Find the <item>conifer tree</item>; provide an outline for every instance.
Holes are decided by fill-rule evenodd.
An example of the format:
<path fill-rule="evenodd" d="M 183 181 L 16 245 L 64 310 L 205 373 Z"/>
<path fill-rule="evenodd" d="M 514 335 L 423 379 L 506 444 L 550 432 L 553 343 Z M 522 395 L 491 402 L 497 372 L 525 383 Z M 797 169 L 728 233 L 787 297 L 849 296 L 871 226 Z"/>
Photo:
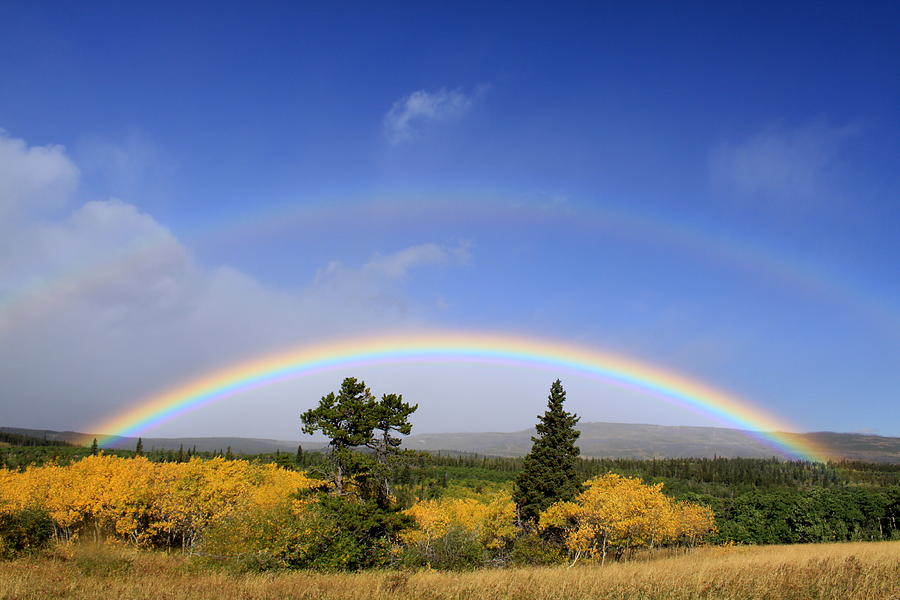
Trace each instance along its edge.
<path fill-rule="evenodd" d="M 143 444 L 142 439 L 140 436 L 136 444 L 135 454 L 138 456 L 143 455 Z"/>
<path fill-rule="evenodd" d="M 373 434 L 366 446 L 373 450 L 375 454 L 376 464 L 375 474 L 378 484 L 376 496 L 379 506 L 385 508 L 390 504 L 391 487 L 390 483 L 392 472 L 390 461 L 400 455 L 401 438 L 391 435 L 394 431 L 405 436 L 411 433 L 412 426 L 408 419 L 411 414 L 417 410 L 418 406 L 403 402 L 403 396 L 396 394 L 384 394 L 381 399 L 373 409 L 375 424 L 373 428 Z"/>
<path fill-rule="evenodd" d="M 380 508 L 387 508 L 390 503 L 390 481 L 392 473 L 392 463 L 401 454 L 399 448 L 402 439 L 392 434 L 409 435 L 412 426 L 407 419 L 418 407 L 404 402 L 401 394 L 385 394 L 379 402 L 364 382 L 352 377 L 343 379 L 340 391 L 322 397 L 318 406 L 301 414 L 302 432 L 310 434 L 320 431 L 330 438 L 332 471 L 331 475 L 335 493 L 339 496 L 344 494 L 345 478 L 356 478 L 364 494 L 375 498 Z M 374 460 L 365 455 L 354 453 L 353 448 L 366 447 L 374 451 Z M 298 458 L 302 457 L 298 448 Z"/>
<path fill-rule="evenodd" d="M 557 501 L 572 500 L 580 490 L 576 469 L 576 465 L 580 452 L 575 442 L 581 433 L 574 428 L 580 417 L 563 409 L 566 394 L 558 378 L 551 386 L 547 411 L 540 416 L 536 426 L 537 436 L 532 438 L 533 444 L 523 463 L 523 469 L 516 478 L 513 495 L 521 522 L 535 522 L 539 514 Z"/>
<path fill-rule="evenodd" d="M 312 434 L 319 430 L 330 439 L 333 485 L 337 496 L 344 495 L 344 477 L 352 474 L 356 462 L 351 451 L 354 447 L 364 446 L 370 441 L 376 422 L 374 412 L 377 402 L 365 382 L 349 376 L 343 380 L 340 391 L 336 394 L 332 392 L 322 397 L 318 406 L 301 414 L 302 429 L 303 433 Z"/>
<path fill-rule="evenodd" d="M 98 447 L 98 443 L 96 438 L 94 438 L 91 447 L 91 454 L 92 456 L 97 455 L 99 451 Z"/>

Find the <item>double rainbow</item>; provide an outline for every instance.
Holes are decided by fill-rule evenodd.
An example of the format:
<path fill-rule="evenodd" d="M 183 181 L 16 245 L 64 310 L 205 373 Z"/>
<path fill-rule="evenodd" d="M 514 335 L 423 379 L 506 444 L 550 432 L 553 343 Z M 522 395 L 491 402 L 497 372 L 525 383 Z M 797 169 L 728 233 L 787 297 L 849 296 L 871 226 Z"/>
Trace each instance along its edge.
<path fill-rule="evenodd" d="M 814 461 L 827 461 L 827 452 L 806 439 L 789 433 L 795 428 L 744 400 L 682 375 L 619 355 L 560 341 L 499 334 L 451 332 L 439 331 L 424 333 L 405 333 L 353 338 L 309 345 L 229 366 L 145 399 L 111 419 L 97 424 L 92 430 L 106 433 L 100 444 L 108 444 L 119 436 L 133 436 L 192 410 L 247 391 L 281 381 L 327 371 L 377 364 L 412 362 L 458 361 L 534 366 L 556 372 L 561 370 L 596 378 L 648 394 L 675 405 L 702 412 L 721 422 L 745 430 L 784 456 Z"/>

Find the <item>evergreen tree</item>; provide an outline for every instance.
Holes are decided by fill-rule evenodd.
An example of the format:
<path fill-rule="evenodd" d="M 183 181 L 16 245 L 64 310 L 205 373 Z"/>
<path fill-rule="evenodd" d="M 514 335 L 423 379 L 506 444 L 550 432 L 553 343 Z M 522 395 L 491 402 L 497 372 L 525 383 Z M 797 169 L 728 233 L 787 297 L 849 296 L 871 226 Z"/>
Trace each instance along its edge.
<path fill-rule="evenodd" d="M 303 464 L 303 452 L 302 445 L 298 444 L 296 455 L 296 459 L 295 461 L 297 466 L 302 466 Z"/>
<path fill-rule="evenodd" d="M 136 444 L 135 455 L 139 456 L 143 455 L 143 444 L 142 439 L 140 436 Z"/>
<path fill-rule="evenodd" d="M 364 382 L 352 377 L 344 378 L 338 395 L 332 392 L 322 397 L 318 406 L 301 414 L 302 429 L 303 433 L 312 434 L 319 430 L 330 439 L 332 471 L 334 490 L 337 495 L 344 495 L 344 476 L 352 476 L 358 468 L 358 462 L 353 455 L 352 448 L 366 445 L 370 442 L 376 422 L 375 407 L 378 402 Z"/>
<path fill-rule="evenodd" d="M 99 451 L 98 447 L 98 443 L 96 438 L 94 438 L 91 447 L 91 454 L 92 456 L 97 455 Z"/>
<path fill-rule="evenodd" d="M 520 520 L 524 522 L 533 522 L 537 520 L 539 513 L 558 501 L 574 499 L 580 490 L 576 466 L 580 451 L 574 443 L 581 433 L 574 428 L 580 417 L 562 409 L 566 394 L 558 378 L 551 386 L 547 411 L 540 417 L 536 428 L 538 436 L 532 438 L 533 446 L 523 462 L 523 468 L 515 482 L 513 494 Z"/>
<path fill-rule="evenodd" d="M 372 438 L 366 445 L 374 451 L 376 460 L 375 477 L 377 482 L 376 501 L 380 507 L 385 508 L 390 504 L 392 465 L 400 454 L 401 438 L 391 435 L 395 431 L 402 435 L 410 435 L 412 426 L 408 419 L 411 414 L 417 410 L 418 406 L 403 402 L 403 396 L 396 394 L 384 394 L 373 410 L 375 421 Z"/>
<path fill-rule="evenodd" d="M 386 394 L 378 401 L 363 381 L 350 377 L 344 379 L 338 394 L 332 393 L 322 397 L 318 406 L 301 414 L 304 434 L 320 431 L 330 438 L 333 488 L 337 496 L 344 494 L 345 478 L 354 478 L 363 496 L 375 499 L 379 508 L 387 508 L 390 503 L 390 481 L 394 465 L 401 454 L 399 448 L 401 440 L 392 433 L 408 435 L 412 427 L 407 418 L 418 408 L 403 401 L 402 395 Z M 353 452 L 356 447 L 365 447 L 374 450 L 374 460 L 369 456 Z M 298 458 L 302 456 L 298 448 Z"/>

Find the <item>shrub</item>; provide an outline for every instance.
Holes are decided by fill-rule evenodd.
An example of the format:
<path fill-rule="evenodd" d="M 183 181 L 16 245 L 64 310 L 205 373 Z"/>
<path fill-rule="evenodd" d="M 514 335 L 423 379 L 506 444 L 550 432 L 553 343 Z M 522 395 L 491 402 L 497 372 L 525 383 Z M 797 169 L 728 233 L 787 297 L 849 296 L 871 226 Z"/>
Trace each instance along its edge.
<path fill-rule="evenodd" d="M 258 510 L 237 515 L 207 528 L 198 553 L 209 561 L 220 562 L 243 571 L 261 571 L 283 568 L 305 568 L 325 571 L 352 570 L 383 566 L 391 561 L 391 548 L 399 531 L 412 525 L 412 518 L 396 511 L 380 508 L 374 503 L 325 496 L 313 501 L 278 506 L 268 510 Z"/>
<path fill-rule="evenodd" d="M 514 566 L 543 566 L 563 563 L 566 557 L 564 552 L 559 545 L 545 539 L 535 532 L 528 532 L 518 537 L 514 543 L 510 555 L 510 560 Z"/>
<path fill-rule="evenodd" d="M 430 568 L 446 570 L 470 570 L 485 566 L 490 557 L 488 552 L 479 540 L 476 532 L 457 525 L 450 525 L 444 534 L 438 537 L 430 539 L 423 539 L 406 547 L 403 552 L 401 562 L 403 566 L 414 568 Z"/>
<path fill-rule="evenodd" d="M 17 556 L 36 552 L 46 547 L 50 542 L 54 534 L 54 523 L 48 514 L 44 511 L 33 509 L 24 509 L 0 515 L 0 558 L 13 558 Z"/>

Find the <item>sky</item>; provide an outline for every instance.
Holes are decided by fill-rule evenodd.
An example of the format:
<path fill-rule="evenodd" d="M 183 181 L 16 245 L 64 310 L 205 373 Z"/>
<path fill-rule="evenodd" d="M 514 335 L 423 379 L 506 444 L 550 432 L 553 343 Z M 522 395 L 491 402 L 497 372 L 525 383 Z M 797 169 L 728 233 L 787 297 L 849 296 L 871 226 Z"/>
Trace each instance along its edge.
<path fill-rule="evenodd" d="M 381 332 L 490 331 L 571 343 L 621 354 L 730 392 L 803 431 L 851 431 L 900 436 L 900 19 L 898 3 L 676 3 L 612 4 L 358 3 L 190 3 L 0 2 L 0 425 L 87 431 L 148 397 L 214 370 L 284 349 Z M 559 368 L 429 361 L 330 371 L 240 394 L 154 426 L 146 436 L 227 435 L 298 439 L 299 415 L 348 376 L 364 377 L 375 393 L 396 392 L 419 404 L 413 431 L 515 431 L 533 425 L 555 377 L 563 378 L 569 406 L 585 420 L 684 425 L 722 425 L 707 415 Z"/>

